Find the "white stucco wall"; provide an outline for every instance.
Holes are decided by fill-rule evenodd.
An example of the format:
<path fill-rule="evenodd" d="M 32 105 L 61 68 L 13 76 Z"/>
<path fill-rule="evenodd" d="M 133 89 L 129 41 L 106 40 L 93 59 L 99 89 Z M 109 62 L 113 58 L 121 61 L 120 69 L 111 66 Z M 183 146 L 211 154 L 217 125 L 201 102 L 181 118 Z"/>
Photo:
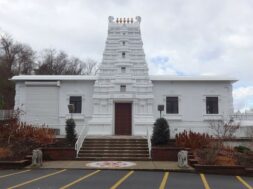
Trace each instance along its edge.
<path fill-rule="evenodd" d="M 172 135 L 185 129 L 189 129 L 197 131 L 202 132 L 208 131 L 208 127 L 209 125 L 208 120 L 228 118 L 233 114 L 232 84 L 228 81 L 153 81 L 154 104 L 154 108 L 155 118 L 158 118 L 160 115 L 157 107 L 159 104 L 164 105 L 165 110 L 162 112 L 162 116 L 166 118 L 170 124 L 171 128 Z M 166 114 L 166 96 L 178 96 L 179 100 L 179 114 Z M 218 104 L 219 114 L 206 114 L 206 96 L 218 96 Z"/>
<path fill-rule="evenodd" d="M 40 81 L 40 83 L 33 81 L 29 81 L 28 85 L 26 81 L 17 81 L 16 84 L 15 109 L 19 108 L 22 111 L 21 116 L 21 120 L 26 122 L 40 125 L 45 124 L 51 127 L 56 129 L 60 129 L 61 134 L 65 134 L 65 120 L 71 116 L 68 112 L 69 96 L 82 96 L 82 114 L 73 114 L 73 118 L 75 119 L 77 132 L 80 132 L 85 123 L 91 118 L 93 110 L 92 101 L 93 90 L 94 80 L 83 80 L 81 81 L 57 81 L 59 85 L 49 86 L 39 84 L 42 83 L 51 83 L 46 81 Z M 52 121 L 50 114 L 48 114 L 53 107 L 47 107 L 42 104 L 46 104 L 52 100 L 54 95 L 50 95 L 51 88 L 55 88 L 57 92 L 57 97 L 56 102 L 53 103 L 54 110 L 57 110 L 58 114 Z M 37 103 L 31 103 L 31 99 L 35 98 L 32 94 L 27 92 L 31 89 L 29 88 L 37 89 L 41 89 L 42 93 L 37 98 L 41 101 Z M 35 110 L 32 113 L 29 109 Z M 43 116 L 41 112 L 46 112 Z M 56 83 L 55 81 L 51 81 L 52 83 Z M 43 97 L 47 94 L 46 98 Z M 38 110 L 36 113 L 36 109 Z"/>
<path fill-rule="evenodd" d="M 202 132 L 208 131 L 208 125 L 207 120 L 212 119 L 220 119 L 225 118 L 232 114 L 233 112 L 232 85 L 230 81 L 174 81 L 166 81 L 152 80 L 153 86 L 154 101 L 153 106 L 154 120 L 160 116 L 156 106 L 161 104 L 164 105 L 165 109 L 162 114 L 168 121 L 171 127 L 172 137 L 176 133 L 184 130 L 185 129 L 190 129 Z M 39 83 L 36 81 L 16 81 L 16 87 L 15 108 L 19 108 L 23 111 L 22 120 L 36 124 L 46 124 L 53 128 L 60 129 L 62 134 L 65 134 L 65 120 L 71 116 L 68 112 L 69 96 L 82 96 L 82 114 L 73 114 L 73 118 L 75 119 L 77 126 L 77 132 L 79 133 L 84 125 L 90 120 L 93 114 L 93 89 L 95 80 L 70 80 L 52 81 L 53 84 L 48 81 L 40 81 Z M 52 117 L 39 114 L 41 111 L 30 113 L 26 110 L 30 109 L 36 110 L 36 108 L 26 106 L 35 106 L 37 105 L 28 101 L 34 99 L 28 91 L 32 87 L 45 90 L 50 89 L 53 87 L 57 89 L 58 95 L 57 103 L 54 103 L 58 112 L 58 116 L 52 121 Z M 219 115 L 207 115 L 206 112 L 205 96 L 219 96 Z M 166 114 L 166 96 L 179 96 L 179 114 Z M 133 125 L 132 130 L 138 130 L 138 134 L 146 134 L 146 128 Z M 46 95 L 47 99 L 43 98 L 46 94 L 43 92 L 41 96 L 45 103 L 51 100 L 50 95 Z M 111 133 L 111 129 L 106 131 L 100 129 L 95 132 L 98 134 Z M 114 108 L 110 114 L 114 115 Z M 44 102 L 38 102 L 37 106 L 42 103 Z M 92 125 L 94 130 L 96 126 Z M 116 99 L 112 99 L 113 102 Z M 45 108 L 44 106 L 40 108 Z"/>

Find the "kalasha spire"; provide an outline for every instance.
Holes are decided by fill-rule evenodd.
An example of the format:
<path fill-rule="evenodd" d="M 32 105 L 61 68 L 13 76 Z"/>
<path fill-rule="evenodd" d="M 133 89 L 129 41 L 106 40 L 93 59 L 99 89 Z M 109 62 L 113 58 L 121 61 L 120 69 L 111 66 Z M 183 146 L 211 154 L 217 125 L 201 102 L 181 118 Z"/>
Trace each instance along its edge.
<path fill-rule="evenodd" d="M 108 19 L 109 23 L 125 24 L 132 24 L 137 22 L 139 23 L 141 22 L 141 18 L 140 16 L 136 16 L 135 19 L 131 17 L 132 18 L 126 17 L 117 17 L 115 20 L 113 16 L 109 16 Z"/>

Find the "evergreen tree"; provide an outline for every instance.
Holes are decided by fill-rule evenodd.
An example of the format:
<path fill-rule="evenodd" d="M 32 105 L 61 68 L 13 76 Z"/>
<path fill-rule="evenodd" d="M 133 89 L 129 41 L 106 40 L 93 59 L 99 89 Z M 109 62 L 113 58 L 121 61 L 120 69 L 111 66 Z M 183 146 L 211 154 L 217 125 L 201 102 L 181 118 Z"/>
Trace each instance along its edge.
<path fill-rule="evenodd" d="M 67 140 L 70 144 L 74 145 L 76 141 L 76 136 L 75 127 L 76 125 L 74 119 L 70 118 L 72 119 L 67 119 L 66 121 L 66 125 L 65 129 L 66 133 L 66 138 Z"/>
<path fill-rule="evenodd" d="M 170 131 L 169 126 L 166 119 L 164 118 L 158 118 L 154 124 L 153 131 L 153 133 L 151 141 L 153 145 L 162 145 L 167 144 L 169 139 L 170 139 Z"/>

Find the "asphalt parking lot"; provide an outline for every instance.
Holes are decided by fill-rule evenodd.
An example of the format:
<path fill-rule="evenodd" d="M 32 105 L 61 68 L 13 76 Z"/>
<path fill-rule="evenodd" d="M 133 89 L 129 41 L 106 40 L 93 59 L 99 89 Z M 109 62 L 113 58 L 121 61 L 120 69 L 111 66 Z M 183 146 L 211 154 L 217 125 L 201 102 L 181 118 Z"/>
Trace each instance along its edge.
<path fill-rule="evenodd" d="M 0 189 L 6 188 L 11 189 L 17 188 L 36 189 L 53 189 L 58 188 L 63 189 L 67 188 L 86 189 L 114 189 L 118 188 L 123 189 L 190 189 L 188 188 L 197 189 L 253 189 L 253 177 L 235 176 L 213 175 L 187 173 L 165 172 L 143 171 L 112 170 L 95 170 L 61 169 L 36 169 L 32 170 L 28 169 L 22 170 L 0 170 Z"/>

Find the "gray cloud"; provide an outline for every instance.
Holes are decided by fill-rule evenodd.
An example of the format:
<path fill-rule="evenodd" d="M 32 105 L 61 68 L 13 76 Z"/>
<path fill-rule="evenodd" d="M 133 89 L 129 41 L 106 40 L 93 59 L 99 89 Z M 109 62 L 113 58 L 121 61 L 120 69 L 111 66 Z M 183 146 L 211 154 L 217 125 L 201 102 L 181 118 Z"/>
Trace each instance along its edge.
<path fill-rule="evenodd" d="M 175 74 L 182 73 L 190 75 L 211 74 L 231 75 L 241 80 L 235 84 L 235 94 L 244 92 L 239 103 L 235 102 L 236 109 L 243 109 L 242 105 L 251 99 L 253 99 L 252 95 L 245 95 L 245 91 L 250 91 L 253 81 L 252 73 L 253 67 L 253 1 L 249 0 L 193 0 L 189 1 L 185 0 L 162 0 L 158 1 L 146 0 L 110 0 L 106 1 L 94 0 L 77 0 L 73 1 L 69 0 L 11 0 L 0 0 L 0 28 L 9 33 L 16 39 L 29 44 L 38 51 L 45 48 L 55 48 L 64 50 L 70 54 L 84 58 L 90 57 L 95 59 L 101 61 L 107 33 L 107 19 L 109 15 L 117 17 L 119 16 L 134 17 L 138 15 L 142 16 L 142 22 L 141 26 L 143 39 L 147 62 L 149 63 L 150 73 L 155 74 Z M 156 65 L 157 62 L 151 60 L 159 60 L 159 57 L 167 57 L 169 61 Z"/>

